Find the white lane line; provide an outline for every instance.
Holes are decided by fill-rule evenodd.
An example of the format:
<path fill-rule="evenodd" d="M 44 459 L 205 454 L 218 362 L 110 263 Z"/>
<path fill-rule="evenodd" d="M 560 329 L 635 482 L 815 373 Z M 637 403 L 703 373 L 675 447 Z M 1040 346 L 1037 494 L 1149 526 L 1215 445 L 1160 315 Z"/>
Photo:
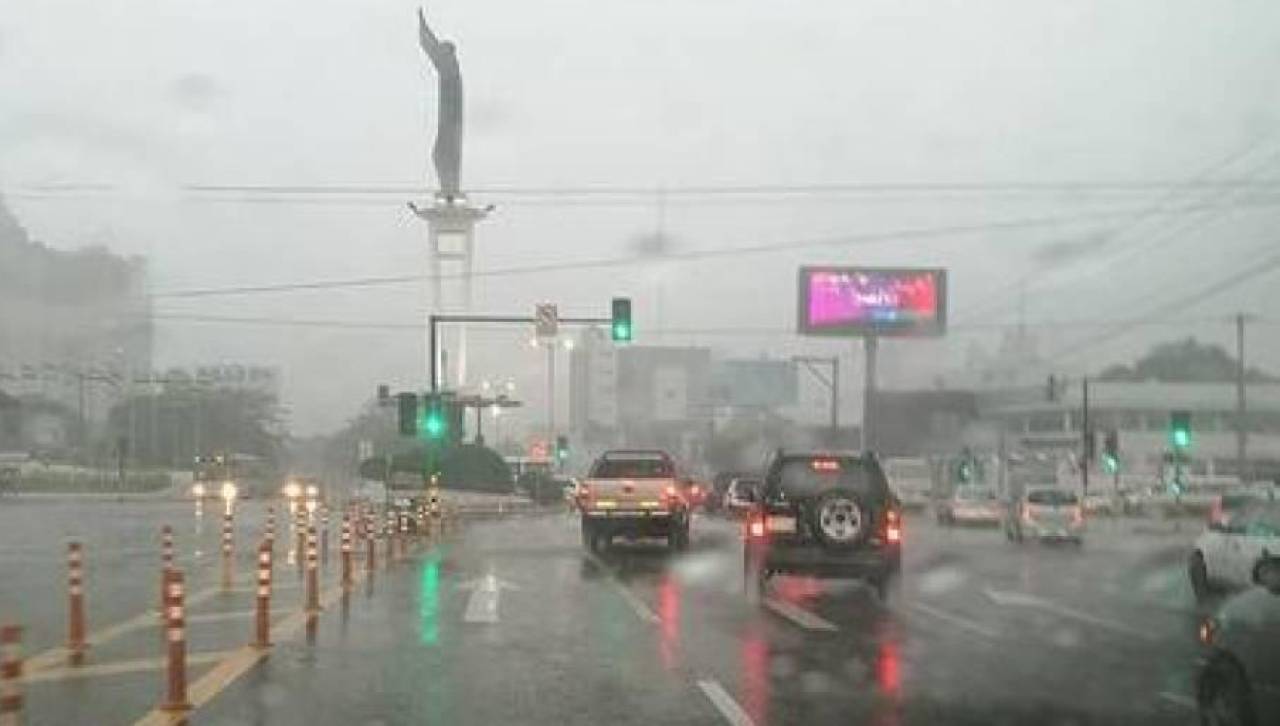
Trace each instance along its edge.
<path fill-rule="evenodd" d="M 811 612 L 793 604 L 773 597 L 767 597 L 762 601 L 765 607 L 776 614 L 807 630 L 831 632 L 840 630 L 835 624 Z"/>
<path fill-rule="evenodd" d="M 1175 705 L 1194 710 L 1198 710 L 1198 704 L 1194 698 L 1181 694 L 1168 691 L 1160 691 L 1157 695 L 1160 699 Z"/>
<path fill-rule="evenodd" d="M 961 616 L 920 603 L 914 603 L 910 605 L 911 609 L 965 630 L 989 639 L 995 640 L 1001 638 L 999 633 L 977 622 Z"/>
<path fill-rule="evenodd" d="M 723 687 L 716 680 L 700 680 L 696 683 L 703 693 L 711 702 L 724 718 L 726 722 L 734 726 L 755 726 L 752 719 Z"/>
<path fill-rule="evenodd" d="M 985 595 L 997 605 L 1008 606 L 1038 608 L 1061 616 L 1148 641 L 1159 640 L 1147 633 L 1128 624 L 1099 617 L 1065 606 L 1053 601 L 1022 593 L 984 589 Z"/>
<path fill-rule="evenodd" d="M 610 583 L 623 598 L 640 619 L 651 624 L 657 624 L 661 622 L 660 618 L 623 583 L 618 579 L 615 572 L 593 553 L 585 553 L 589 560 L 598 568 L 606 574 Z"/>

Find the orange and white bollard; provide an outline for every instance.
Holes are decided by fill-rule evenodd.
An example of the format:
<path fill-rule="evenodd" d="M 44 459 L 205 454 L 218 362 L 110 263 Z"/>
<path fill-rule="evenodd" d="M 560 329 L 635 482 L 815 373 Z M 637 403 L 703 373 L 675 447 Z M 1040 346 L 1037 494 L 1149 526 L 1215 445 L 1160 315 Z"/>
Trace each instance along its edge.
<path fill-rule="evenodd" d="M 401 559 L 407 558 L 408 554 L 408 514 L 399 514 L 397 517 L 397 531 L 399 542 L 399 551 Z"/>
<path fill-rule="evenodd" d="M 222 560 L 222 590 L 230 590 L 233 584 L 234 564 L 233 515 L 229 512 L 224 515 L 223 520 L 221 546 Z"/>
<path fill-rule="evenodd" d="M 162 574 L 160 590 L 160 608 L 161 617 L 163 617 L 165 595 L 164 591 L 168 571 L 172 569 L 174 565 L 174 544 L 172 528 L 168 525 L 163 525 L 161 532 L 161 548 Z"/>
<path fill-rule="evenodd" d="M 310 526 L 307 531 L 306 578 L 305 586 L 306 590 L 306 610 L 310 613 L 315 613 L 320 610 L 319 599 L 319 568 L 316 535 L 315 526 Z"/>
<path fill-rule="evenodd" d="M 274 506 L 268 505 L 265 524 L 264 537 L 265 541 L 274 549 L 275 533 L 276 519 Z"/>
<path fill-rule="evenodd" d="M 390 568 L 395 557 L 395 553 L 394 548 L 396 531 L 394 525 L 393 514 L 388 512 L 386 516 L 384 525 L 385 543 L 385 554 L 386 566 Z"/>
<path fill-rule="evenodd" d="M 321 521 L 320 538 L 320 552 L 321 562 L 327 565 L 329 558 L 329 542 L 330 516 L 329 509 L 327 504 L 322 504 L 320 517 Z"/>
<path fill-rule="evenodd" d="M 167 658 L 166 679 L 166 698 L 161 706 L 162 710 L 173 712 L 183 712 L 192 709 L 187 697 L 186 660 L 185 608 L 185 593 L 184 576 L 182 570 L 174 569 L 169 572 L 166 587 L 166 639 Z"/>
<path fill-rule="evenodd" d="M 295 514 L 294 527 L 296 535 L 295 552 L 295 559 L 299 576 L 303 575 L 305 571 L 306 531 L 306 517 L 305 510 L 299 506 Z"/>
<path fill-rule="evenodd" d="M 68 547 L 68 643 L 69 661 L 71 665 L 81 665 L 84 659 L 86 631 L 84 599 L 82 548 L 80 542 L 70 542 Z"/>
<path fill-rule="evenodd" d="M 265 540 L 259 547 L 258 558 L 257 587 L 256 598 L 256 635 L 254 644 L 256 648 L 264 649 L 270 647 L 270 608 L 273 552 L 271 543 Z"/>
<path fill-rule="evenodd" d="M 0 627 L 0 726 L 21 726 L 24 701 L 21 686 L 21 681 L 23 674 L 23 665 L 21 647 L 22 627 L 17 625 L 7 624 Z"/>
<path fill-rule="evenodd" d="M 342 523 L 341 538 L 341 583 L 344 589 L 349 589 L 352 583 L 352 535 L 350 518 L 344 514 Z"/>

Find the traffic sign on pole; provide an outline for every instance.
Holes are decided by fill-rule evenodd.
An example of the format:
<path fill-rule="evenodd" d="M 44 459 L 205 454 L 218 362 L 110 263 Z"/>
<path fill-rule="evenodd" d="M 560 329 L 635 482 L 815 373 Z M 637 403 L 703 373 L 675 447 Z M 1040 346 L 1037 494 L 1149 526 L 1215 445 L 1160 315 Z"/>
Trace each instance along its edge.
<path fill-rule="evenodd" d="M 558 332 L 558 312 L 557 305 L 553 303 L 538 303 L 535 307 L 534 323 L 535 327 L 535 336 L 540 339 L 554 338 Z"/>

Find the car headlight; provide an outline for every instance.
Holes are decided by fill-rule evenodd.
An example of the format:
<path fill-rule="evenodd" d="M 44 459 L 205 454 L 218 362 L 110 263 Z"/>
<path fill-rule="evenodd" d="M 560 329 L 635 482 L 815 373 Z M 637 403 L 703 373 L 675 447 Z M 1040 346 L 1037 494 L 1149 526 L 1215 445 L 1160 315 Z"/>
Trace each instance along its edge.
<path fill-rule="evenodd" d="M 226 500 L 231 500 L 236 498 L 238 494 L 238 488 L 233 482 L 227 481 L 222 484 L 220 491 L 222 498 Z"/>
<path fill-rule="evenodd" d="M 297 483 L 291 482 L 286 484 L 283 490 L 285 496 L 291 499 L 295 499 L 299 497 L 301 493 L 301 488 Z"/>
<path fill-rule="evenodd" d="M 201 483 L 195 483 L 192 488 L 192 494 L 194 497 L 201 498 L 205 496 L 206 492 L 205 486 Z"/>
<path fill-rule="evenodd" d="M 318 488 L 314 485 L 308 485 L 306 488 L 306 495 L 310 498 L 314 498 L 318 496 Z"/>

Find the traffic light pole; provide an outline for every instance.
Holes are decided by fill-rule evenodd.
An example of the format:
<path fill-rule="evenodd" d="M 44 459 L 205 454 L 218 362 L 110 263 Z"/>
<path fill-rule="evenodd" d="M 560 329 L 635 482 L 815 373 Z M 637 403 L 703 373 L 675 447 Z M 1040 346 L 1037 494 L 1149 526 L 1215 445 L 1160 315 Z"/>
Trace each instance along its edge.
<path fill-rule="evenodd" d="M 1089 484 L 1089 467 L 1094 454 L 1093 450 L 1095 443 L 1089 420 L 1089 380 L 1086 375 L 1082 380 L 1082 421 L 1083 443 L 1082 486 L 1082 499 L 1088 496 Z"/>
<path fill-rule="evenodd" d="M 439 328 L 441 324 L 452 323 L 509 324 L 533 324 L 537 321 L 532 316 L 506 315 L 436 314 L 431 313 L 428 321 L 430 386 L 432 393 L 439 393 Z M 612 317 L 562 317 L 557 320 L 560 325 L 607 325 L 612 323 Z"/>

